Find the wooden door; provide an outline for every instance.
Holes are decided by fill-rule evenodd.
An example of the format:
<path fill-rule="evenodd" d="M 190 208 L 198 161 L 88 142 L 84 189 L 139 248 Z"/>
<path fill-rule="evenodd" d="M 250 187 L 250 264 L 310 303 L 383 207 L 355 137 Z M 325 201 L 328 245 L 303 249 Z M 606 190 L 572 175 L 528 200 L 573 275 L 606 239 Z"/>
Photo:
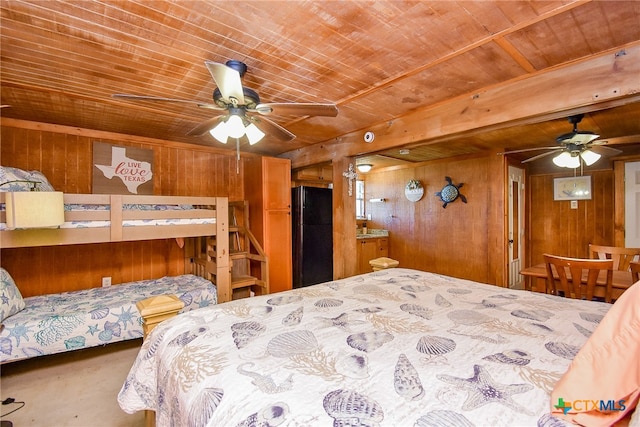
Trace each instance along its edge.
<path fill-rule="evenodd" d="M 270 158 L 262 158 L 265 163 L 263 171 L 264 199 L 264 209 L 268 210 L 273 209 L 281 209 L 290 210 L 291 204 L 291 175 L 290 160 L 286 159 Z"/>
<path fill-rule="evenodd" d="M 291 218 L 290 211 L 286 210 L 267 210 L 265 214 L 265 245 L 264 250 L 267 255 L 269 264 L 269 278 L 270 292 L 272 293 L 292 289 L 292 269 Z"/>
<path fill-rule="evenodd" d="M 626 162 L 625 167 L 625 247 L 640 247 L 640 162 Z"/>
<path fill-rule="evenodd" d="M 524 170 L 509 165 L 508 170 L 508 235 L 507 250 L 508 254 L 509 288 L 523 288 L 523 278 L 519 273 L 522 268 L 524 237 Z"/>
<path fill-rule="evenodd" d="M 372 267 L 370 266 L 369 261 L 379 257 L 378 252 L 378 239 L 368 238 L 363 239 L 358 239 L 358 274 L 368 273 L 372 271 Z"/>
<path fill-rule="evenodd" d="M 291 177 L 290 160 L 267 157 L 248 159 L 245 168 L 245 194 L 249 202 L 251 230 L 261 245 L 268 259 L 269 281 L 270 292 L 276 292 L 292 288 L 291 209 Z"/>

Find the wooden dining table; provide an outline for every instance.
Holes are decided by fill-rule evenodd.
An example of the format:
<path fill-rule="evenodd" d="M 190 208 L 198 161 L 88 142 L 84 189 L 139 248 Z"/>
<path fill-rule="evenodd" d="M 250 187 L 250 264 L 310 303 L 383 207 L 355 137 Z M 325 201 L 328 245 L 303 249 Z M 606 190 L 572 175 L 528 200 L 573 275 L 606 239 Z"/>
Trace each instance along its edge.
<path fill-rule="evenodd" d="M 520 271 L 521 275 L 525 276 L 525 289 L 543 293 L 551 293 L 551 289 L 547 289 L 547 278 L 546 265 L 542 263 L 524 269 Z M 627 289 L 633 284 L 632 279 L 631 272 L 625 271 L 614 270 L 612 281 L 612 300 L 616 300 Z M 594 297 L 605 298 L 606 288 L 606 279 L 604 274 L 600 274 L 594 293 Z M 582 280 L 586 283 L 586 275 Z"/>

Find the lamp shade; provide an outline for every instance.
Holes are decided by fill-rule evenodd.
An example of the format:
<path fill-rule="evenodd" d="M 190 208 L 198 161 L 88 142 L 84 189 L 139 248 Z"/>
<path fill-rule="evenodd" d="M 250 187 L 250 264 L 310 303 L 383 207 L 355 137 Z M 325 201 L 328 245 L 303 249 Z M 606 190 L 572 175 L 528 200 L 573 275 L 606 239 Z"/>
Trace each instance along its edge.
<path fill-rule="evenodd" d="M 580 155 L 584 161 L 587 166 L 590 166 L 596 162 L 600 159 L 601 155 L 589 149 L 586 149 L 580 153 Z"/>
<path fill-rule="evenodd" d="M 246 135 L 249 141 L 250 145 L 252 145 L 260 141 L 265 135 L 255 124 L 251 123 L 245 128 Z"/>
<path fill-rule="evenodd" d="M 64 201 L 62 192 L 34 191 L 29 192 L 11 192 L 7 193 L 6 202 L 6 219 L 7 227 L 11 229 L 22 228 L 44 228 L 60 226 L 64 223 Z"/>
<path fill-rule="evenodd" d="M 226 122 L 222 121 L 212 129 L 209 132 L 215 139 L 224 144 L 228 143 L 227 142 L 228 135 L 227 134 L 227 126 Z"/>
<path fill-rule="evenodd" d="M 245 133 L 245 127 L 242 118 L 237 115 L 233 114 L 228 118 L 227 123 L 226 129 L 229 137 L 236 138 L 241 138 Z"/>
<path fill-rule="evenodd" d="M 372 169 L 372 165 L 370 164 L 358 164 L 357 167 L 358 171 L 365 173 L 370 171 Z"/>
<path fill-rule="evenodd" d="M 554 164 L 561 167 L 572 168 L 576 168 L 580 166 L 580 159 L 577 154 L 575 156 L 568 152 L 564 151 L 553 159 Z"/>

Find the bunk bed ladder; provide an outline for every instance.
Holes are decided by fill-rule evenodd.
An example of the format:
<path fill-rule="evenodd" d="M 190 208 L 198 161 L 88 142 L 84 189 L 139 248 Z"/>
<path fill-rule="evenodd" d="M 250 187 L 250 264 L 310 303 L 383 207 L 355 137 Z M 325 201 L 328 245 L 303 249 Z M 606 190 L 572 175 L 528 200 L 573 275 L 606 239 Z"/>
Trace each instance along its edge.
<path fill-rule="evenodd" d="M 249 222 L 249 207 L 247 201 L 229 202 L 230 225 L 229 256 L 231 268 L 231 287 L 234 299 L 269 293 L 268 268 L 268 260 L 261 246 L 247 226 Z"/>

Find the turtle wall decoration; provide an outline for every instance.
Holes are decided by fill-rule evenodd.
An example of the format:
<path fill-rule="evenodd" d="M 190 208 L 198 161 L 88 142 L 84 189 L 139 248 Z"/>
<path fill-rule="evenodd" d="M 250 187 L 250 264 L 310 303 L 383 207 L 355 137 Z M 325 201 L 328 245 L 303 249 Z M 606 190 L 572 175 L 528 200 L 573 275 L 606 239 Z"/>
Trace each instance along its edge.
<path fill-rule="evenodd" d="M 448 204 L 453 202 L 459 197 L 463 203 L 467 203 L 466 197 L 460 193 L 459 189 L 463 186 L 463 183 L 459 183 L 458 185 L 455 185 L 450 177 L 445 176 L 445 180 L 449 183 L 445 185 L 441 191 L 435 193 L 436 196 L 440 198 L 443 203 L 443 208 L 446 208 Z"/>

